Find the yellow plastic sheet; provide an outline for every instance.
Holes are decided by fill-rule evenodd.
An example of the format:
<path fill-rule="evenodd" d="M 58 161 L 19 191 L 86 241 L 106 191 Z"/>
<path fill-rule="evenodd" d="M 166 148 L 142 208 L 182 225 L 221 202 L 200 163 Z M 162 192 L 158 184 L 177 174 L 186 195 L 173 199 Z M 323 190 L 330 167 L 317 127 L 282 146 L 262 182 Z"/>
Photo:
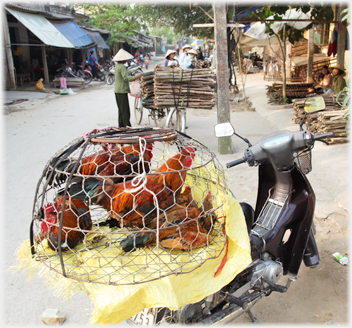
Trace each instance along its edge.
<path fill-rule="evenodd" d="M 75 291 L 83 291 L 89 296 L 95 306 L 90 322 L 94 324 L 117 324 L 135 315 L 147 307 L 166 307 L 175 310 L 187 304 L 195 303 L 216 292 L 233 280 L 236 275 L 243 270 L 251 263 L 250 246 L 246 225 L 241 207 L 238 202 L 231 193 L 220 195 L 218 191 L 216 202 L 226 200 L 222 210 L 226 219 L 225 229 L 228 240 L 228 251 L 226 264 L 218 275 L 214 276 L 222 261 L 225 254 L 225 247 L 218 258 L 206 260 L 200 267 L 186 274 L 174 275 L 169 275 L 160 279 L 138 284 L 118 286 L 84 282 L 66 278 L 56 273 L 41 263 L 32 259 L 28 240 L 22 243 L 16 255 L 21 269 L 30 269 L 30 276 L 36 270 L 45 277 L 47 284 L 54 290 L 55 294 L 70 297 Z M 197 197 L 198 189 L 200 193 L 206 188 L 211 191 L 211 186 L 201 183 L 197 178 L 196 185 L 200 188 L 193 188 L 195 199 L 202 199 Z M 192 186 L 192 177 L 187 177 L 187 184 Z M 211 170 L 213 175 L 215 171 Z"/>

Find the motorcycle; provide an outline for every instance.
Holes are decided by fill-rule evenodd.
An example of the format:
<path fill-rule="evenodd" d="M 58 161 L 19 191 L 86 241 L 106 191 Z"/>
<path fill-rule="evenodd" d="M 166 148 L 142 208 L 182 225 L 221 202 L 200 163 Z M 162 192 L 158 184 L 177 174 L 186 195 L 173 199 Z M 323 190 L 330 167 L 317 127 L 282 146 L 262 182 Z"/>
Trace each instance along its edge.
<path fill-rule="evenodd" d="M 106 80 L 105 79 L 105 72 L 103 66 L 98 64 L 97 71 L 98 78 L 102 81 Z M 86 60 L 86 64 L 84 68 L 84 69 L 88 69 L 91 73 L 92 72 L 91 69 L 90 64 L 89 66 L 87 61 Z"/>
<path fill-rule="evenodd" d="M 307 267 L 314 268 L 319 264 L 320 258 L 314 235 L 315 231 L 313 220 L 315 201 L 314 192 L 306 176 L 311 170 L 311 152 L 315 142 L 334 135 L 330 132 L 314 136 L 311 132 L 303 130 L 304 117 L 300 125 L 300 130 L 295 132 L 287 130 L 279 131 L 262 137 L 258 143 L 252 146 L 247 139 L 237 135 L 231 123 L 220 123 L 215 126 L 215 137 L 229 137 L 235 135 L 245 141 L 248 145 L 243 157 L 232 162 L 226 164 L 227 169 L 246 162 L 250 167 L 259 166 L 258 192 L 255 210 L 248 203 L 240 203 L 245 219 L 251 247 L 251 264 L 220 290 L 199 302 L 186 305 L 179 310 L 173 311 L 167 308 L 147 308 L 126 321 L 131 324 L 143 324 L 145 319 L 156 325 L 163 323 L 172 324 L 227 324 L 247 312 L 253 323 L 256 319 L 251 312 L 251 308 L 262 298 L 269 295 L 273 292 L 286 293 L 292 281 L 296 280 L 302 261 Z M 325 108 L 324 97 L 318 96 L 307 99 L 304 108 L 306 113 L 314 112 Z M 276 284 L 282 275 L 288 276 L 286 285 Z"/>
<path fill-rule="evenodd" d="M 106 80 L 105 79 L 105 71 L 103 67 L 103 66 L 98 64 L 97 71 L 98 78 L 102 81 Z"/>

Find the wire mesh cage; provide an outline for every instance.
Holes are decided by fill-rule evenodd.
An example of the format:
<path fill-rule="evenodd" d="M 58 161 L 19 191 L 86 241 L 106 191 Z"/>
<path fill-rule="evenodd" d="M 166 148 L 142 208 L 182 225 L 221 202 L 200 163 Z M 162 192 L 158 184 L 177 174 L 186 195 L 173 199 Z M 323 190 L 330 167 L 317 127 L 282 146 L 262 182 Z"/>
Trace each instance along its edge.
<path fill-rule="evenodd" d="M 223 230 L 225 215 L 225 197 L 228 192 L 223 168 L 214 155 L 207 147 L 185 135 L 174 130 L 163 128 L 120 129 L 116 128 L 107 128 L 99 131 L 93 131 L 75 140 L 57 152 L 46 164 L 36 190 L 30 232 L 31 250 L 33 258 L 66 277 L 82 281 L 115 285 L 126 285 L 147 282 L 173 274 L 188 273 L 200 267 L 205 261 L 219 257 L 225 248 L 226 240 Z"/>
<path fill-rule="evenodd" d="M 295 158 L 295 162 L 297 166 L 302 172 L 302 173 L 307 174 L 312 170 L 312 160 L 311 149 L 305 149 L 307 150 L 300 151 Z"/>

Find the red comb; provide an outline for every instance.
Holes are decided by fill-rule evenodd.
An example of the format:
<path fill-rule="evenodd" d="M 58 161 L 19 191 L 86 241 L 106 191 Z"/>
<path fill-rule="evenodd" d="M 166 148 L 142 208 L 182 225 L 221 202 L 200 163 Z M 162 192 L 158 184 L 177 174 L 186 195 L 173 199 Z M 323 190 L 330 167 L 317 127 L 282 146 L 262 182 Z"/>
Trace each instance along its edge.
<path fill-rule="evenodd" d="M 51 203 L 49 203 L 45 205 L 43 209 L 44 209 L 44 213 L 48 213 L 56 211 L 56 210 L 53 204 Z"/>

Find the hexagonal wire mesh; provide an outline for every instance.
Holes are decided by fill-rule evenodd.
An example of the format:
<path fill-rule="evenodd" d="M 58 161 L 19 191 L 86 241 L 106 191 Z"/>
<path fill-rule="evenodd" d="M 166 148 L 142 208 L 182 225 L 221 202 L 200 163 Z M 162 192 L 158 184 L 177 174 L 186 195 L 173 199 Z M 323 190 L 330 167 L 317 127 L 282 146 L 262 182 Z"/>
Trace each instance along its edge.
<path fill-rule="evenodd" d="M 148 128 L 130 129 L 104 129 L 75 140 L 55 154 L 48 162 L 38 183 L 35 197 L 31 227 L 31 249 L 33 257 L 51 269 L 66 277 L 82 281 L 116 285 L 137 284 L 157 279 L 172 274 L 182 274 L 190 272 L 201 266 L 206 261 L 220 256 L 226 245 L 226 237 L 223 233 L 222 224 L 224 216 L 225 195 L 228 191 L 225 181 L 225 174 L 222 167 L 212 152 L 200 143 L 179 132 L 164 128 Z"/>

